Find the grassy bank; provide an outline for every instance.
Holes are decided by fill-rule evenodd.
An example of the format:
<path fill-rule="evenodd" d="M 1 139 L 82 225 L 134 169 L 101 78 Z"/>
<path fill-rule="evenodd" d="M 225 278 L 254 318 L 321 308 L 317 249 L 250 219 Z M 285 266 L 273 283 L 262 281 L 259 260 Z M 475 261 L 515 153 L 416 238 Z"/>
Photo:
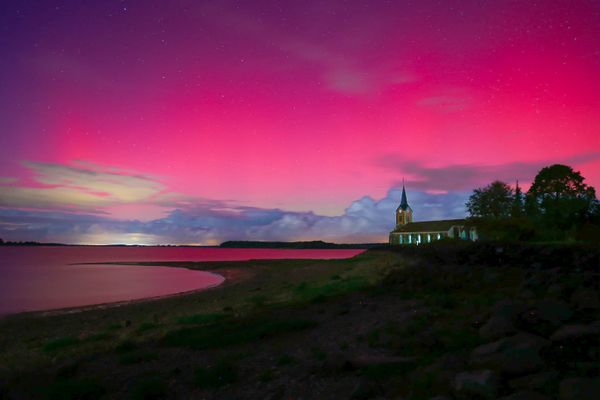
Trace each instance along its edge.
<path fill-rule="evenodd" d="M 595 388 L 598 371 L 598 341 L 595 332 L 598 316 L 598 251 L 570 246 L 529 248 L 480 244 L 442 243 L 416 248 L 372 250 L 348 260 L 267 260 L 243 262 L 173 263 L 169 265 L 216 271 L 235 278 L 222 287 L 187 295 L 72 314 L 46 316 L 23 314 L 0 320 L 1 393 L 14 398 L 248 398 L 355 398 L 394 398 L 427 399 L 441 394 L 447 398 L 497 398 L 526 392 L 534 398 L 566 398 L 573 387 Z M 585 398 L 584 394 L 574 392 L 574 398 Z"/>

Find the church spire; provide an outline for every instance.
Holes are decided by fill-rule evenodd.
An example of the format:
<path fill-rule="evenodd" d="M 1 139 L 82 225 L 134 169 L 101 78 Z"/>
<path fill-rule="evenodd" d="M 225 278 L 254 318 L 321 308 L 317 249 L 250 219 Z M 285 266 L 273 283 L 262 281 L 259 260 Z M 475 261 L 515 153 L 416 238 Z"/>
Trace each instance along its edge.
<path fill-rule="evenodd" d="M 403 182 L 401 200 L 400 204 L 396 210 L 396 224 L 398 228 L 408 223 L 412 222 L 412 210 L 408 203 L 407 198 L 406 192 L 404 184 L 404 179 Z"/>
<path fill-rule="evenodd" d="M 404 184 L 404 180 L 403 178 L 403 183 L 401 200 L 400 207 L 403 210 L 405 210 L 410 207 L 409 206 L 408 204 L 407 197 Z"/>

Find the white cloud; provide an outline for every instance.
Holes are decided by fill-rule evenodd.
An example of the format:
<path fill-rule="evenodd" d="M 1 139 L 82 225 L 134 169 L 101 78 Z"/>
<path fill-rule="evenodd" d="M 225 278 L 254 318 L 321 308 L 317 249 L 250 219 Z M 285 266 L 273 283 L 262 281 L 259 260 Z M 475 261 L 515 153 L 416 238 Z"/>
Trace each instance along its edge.
<path fill-rule="evenodd" d="M 377 200 L 367 196 L 352 202 L 341 216 L 325 216 L 307 212 L 289 212 L 283 210 L 233 206 L 217 201 L 203 201 L 173 210 L 165 217 L 143 222 L 136 220 L 116 220 L 108 217 L 36 211 L 0 210 L 0 237 L 11 240 L 26 240 L 55 241 L 73 243 L 133 243 L 152 244 L 167 243 L 190 244 L 215 244 L 227 240 L 314 240 L 319 239 L 336 242 L 384 242 L 394 225 L 394 212 L 400 200 L 401 192 L 400 188 L 392 188 L 384 198 Z M 465 213 L 464 206 L 468 193 L 454 192 L 443 195 L 408 191 L 409 201 L 415 212 L 415 220 L 422 220 L 463 217 Z"/>

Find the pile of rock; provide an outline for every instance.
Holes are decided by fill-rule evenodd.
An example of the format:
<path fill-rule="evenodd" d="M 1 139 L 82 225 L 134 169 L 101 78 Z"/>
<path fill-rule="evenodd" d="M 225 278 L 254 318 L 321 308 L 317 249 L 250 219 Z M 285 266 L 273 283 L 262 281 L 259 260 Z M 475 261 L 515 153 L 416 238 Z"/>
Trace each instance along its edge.
<path fill-rule="evenodd" d="M 504 299 L 494 305 L 479 330 L 480 337 L 488 342 L 472 350 L 465 370 L 456 373 L 453 380 L 454 397 L 458 398 L 509 399 L 531 399 L 590 400 L 600 398 L 600 317 L 600 300 L 597 287 L 580 287 L 570 291 L 559 282 L 553 282 L 538 300 L 533 300 L 536 291 L 540 293 L 540 286 L 549 283 L 534 274 L 526 283 L 518 300 Z M 568 302 L 563 299 L 570 293 Z"/>

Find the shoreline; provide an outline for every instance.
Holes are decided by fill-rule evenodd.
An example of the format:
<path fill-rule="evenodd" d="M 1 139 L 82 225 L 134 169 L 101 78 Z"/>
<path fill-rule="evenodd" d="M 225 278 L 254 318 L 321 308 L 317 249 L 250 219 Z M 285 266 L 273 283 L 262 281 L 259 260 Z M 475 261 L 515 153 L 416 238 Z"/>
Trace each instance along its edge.
<path fill-rule="evenodd" d="M 160 266 L 172 268 L 183 268 L 195 271 L 203 272 L 218 276 L 224 279 L 220 283 L 201 288 L 161 295 L 118 301 L 101 303 L 44 310 L 21 311 L 12 313 L 0 314 L 0 320 L 12 317 L 48 317 L 75 314 L 90 311 L 108 310 L 130 305 L 148 303 L 173 298 L 188 296 L 198 293 L 225 287 L 238 282 L 243 279 L 247 278 L 252 274 L 247 274 L 238 269 L 219 269 L 209 270 L 189 268 L 177 265 L 170 265 L 166 264 Z M 143 262 L 123 264 L 113 264 L 118 265 L 159 266 L 157 265 L 150 265 Z"/>
<path fill-rule="evenodd" d="M 201 288 L 163 295 L 85 305 L 35 310 L 27 310 L 0 314 L 0 321 L 11 318 L 30 317 L 35 318 L 70 315 L 90 311 L 117 309 L 125 306 L 155 302 L 172 298 L 180 298 L 219 288 L 224 288 L 248 279 L 257 273 L 256 265 L 267 266 L 272 263 L 343 260 L 352 258 L 364 253 L 364 249 L 351 257 L 343 258 L 263 258 L 241 260 L 179 261 L 146 261 L 124 262 L 97 262 L 75 263 L 70 265 L 103 265 L 126 266 L 141 266 L 158 267 L 181 268 L 209 273 L 220 276 L 224 279 L 221 283 Z M 297 249 L 283 249 L 287 250 L 299 250 Z"/>

